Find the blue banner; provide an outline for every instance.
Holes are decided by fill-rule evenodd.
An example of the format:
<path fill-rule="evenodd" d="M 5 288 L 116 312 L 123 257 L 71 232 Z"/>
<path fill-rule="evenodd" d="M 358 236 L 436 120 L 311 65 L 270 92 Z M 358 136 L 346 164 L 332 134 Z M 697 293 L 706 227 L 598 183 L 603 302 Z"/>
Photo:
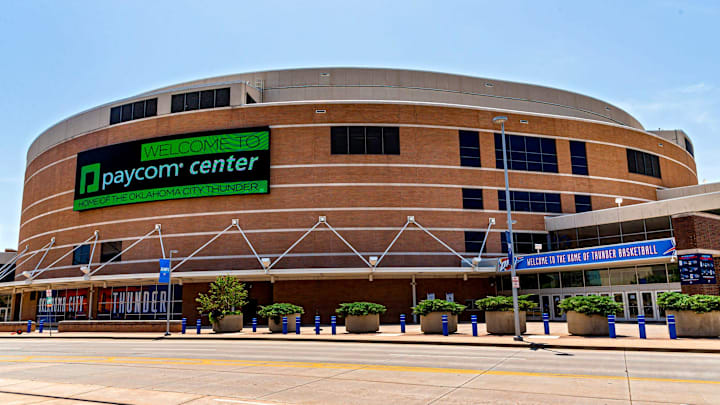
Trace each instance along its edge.
<path fill-rule="evenodd" d="M 516 257 L 516 270 L 525 270 L 540 269 L 605 263 L 609 264 L 644 259 L 649 259 L 676 256 L 676 251 L 674 238 L 662 239 L 604 246 L 585 249 L 578 249 L 544 253 Z"/>
<path fill-rule="evenodd" d="M 157 282 L 164 284 L 169 283 L 170 279 L 170 260 L 168 259 L 159 259 L 160 270 L 159 277 L 159 281 Z"/>

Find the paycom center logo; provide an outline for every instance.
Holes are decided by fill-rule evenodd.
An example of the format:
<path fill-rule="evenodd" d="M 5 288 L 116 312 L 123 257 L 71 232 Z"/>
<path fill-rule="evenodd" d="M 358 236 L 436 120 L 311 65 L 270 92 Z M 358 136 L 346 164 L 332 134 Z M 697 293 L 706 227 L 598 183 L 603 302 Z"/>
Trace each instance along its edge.
<path fill-rule="evenodd" d="M 84 152 L 78 155 L 80 167 L 77 173 L 74 206 L 75 211 L 132 203 L 173 199 L 224 195 L 268 193 L 270 164 L 269 129 L 189 134 L 185 136 L 136 141 L 113 145 Z"/>

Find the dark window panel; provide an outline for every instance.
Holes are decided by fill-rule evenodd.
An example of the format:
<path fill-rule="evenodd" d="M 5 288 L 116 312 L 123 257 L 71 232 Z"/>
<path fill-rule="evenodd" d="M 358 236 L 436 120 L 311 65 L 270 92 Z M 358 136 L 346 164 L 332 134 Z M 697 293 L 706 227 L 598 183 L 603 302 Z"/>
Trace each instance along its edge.
<path fill-rule="evenodd" d="M 383 144 L 384 154 L 400 154 L 399 128 L 395 127 L 384 127 L 383 130 Z"/>
<path fill-rule="evenodd" d="M 215 89 L 215 108 L 222 107 L 226 107 L 230 105 L 230 88 Z M 250 98 L 253 102 L 252 97 Z"/>
<path fill-rule="evenodd" d="M 115 262 L 121 261 L 121 256 L 116 257 L 118 258 L 113 259 L 115 256 L 122 251 L 122 241 L 114 241 L 110 242 L 103 242 L 101 245 L 101 255 L 100 262 L 107 262 L 111 260 Z"/>
<path fill-rule="evenodd" d="M 347 127 L 331 127 L 331 154 L 348 154 L 348 138 Z"/>
<path fill-rule="evenodd" d="M 197 110 L 199 107 L 199 92 L 191 92 L 185 94 L 185 111 Z"/>
<path fill-rule="evenodd" d="M 145 117 L 145 103 L 144 101 L 141 101 L 133 103 L 133 120 L 136 119 L 140 119 Z"/>
<path fill-rule="evenodd" d="M 382 128 L 381 127 L 366 127 L 366 154 L 383 154 Z"/>
<path fill-rule="evenodd" d="M 177 94 L 172 96 L 171 103 L 171 113 L 181 112 L 184 111 L 185 101 L 185 94 Z"/>
<path fill-rule="evenodd" d="M 349 127 L 349 150 L 350 154 L 366 154 L 365 143 L 365 127 Z"/>
<path fill-rule="evenodd" d="M 469 231 L 465 231 L 465 251 L 469 253 L 479 253 L 482 246 L 482 243 L 485 236 L 485 232 Z M 487 252 L 487 245 L 483 248 L 483 252 Z"/>
<path fill-rule="evenodd" d="M 132 118 L 132 104 L 127 104 L 122 106 L 122 110 L 121 119 L 122 122 L 130 121 Z"/>
<path fill-rule="evenodd" d="M 474 157 L 469 157 L 461 156 L 460 161 L 460 165 L 466 167 L 481 167 L 481 165 L 480 158 Z"/>
<path fill-rule="evenodd" d="M 145 111 L 145 116 L 147 117 L 156 116 L 157 114 L 157 98 L 152 99 L 146 100 Z"/>
<path fill-rule="evenodd" d="M 480 147 L 479 142 L 479 136 L 478 132 L 474 131 L 469 131 L 459 130 L 459 137 L 460 147 L 465 147 L 478 148 Z"/>
<path fill-rule="evenodd" d="M 116 107 L 111 108 L 110 113 L 110 125 L 116 124 L 120 122 L 121 122 L 121 113 L 122 107 L 118 106 Z"/>
<path fill-rule="evenodd" d="M 91 245 L 82 245 L 76 249 L 73 253 L 73 260 L 72 265 L 84 265 L 89 263 L 90 257 Z"/>
<path fill-rule="evenodd" d="M 248 93 L 246 93 L 246 104 L 252 104 L 256 103 L 255 99 Z"/>
<path fill-rule="evenodd" d="M 483 209 L 482 189 L 470 189 L 462 188 L 463 206 L 464 209 Z"/>
<path fill-rule="evenodd" d="M 200 109 L 214 108 L 215 104 L 215 90 L 205 90 L 200 92 Z"/>

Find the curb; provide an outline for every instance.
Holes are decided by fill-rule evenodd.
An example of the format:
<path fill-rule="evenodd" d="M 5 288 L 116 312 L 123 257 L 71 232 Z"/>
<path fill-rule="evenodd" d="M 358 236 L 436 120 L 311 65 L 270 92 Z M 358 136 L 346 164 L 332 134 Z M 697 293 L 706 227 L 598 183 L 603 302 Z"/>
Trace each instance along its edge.
<path fill-rule="evenodd" d="M 553 349 L 564 349 L 610 351 L 664 352 L 677 353 L 695 353 L 720 354 L 720 349 L 700 348 L 652 347 L 599 346 L 546 343 L 539 343 L 527 341 L 520 343 L 482 342 L 436 341 L 377 339 L 372 340 L 348 338 L 339 339 L 324 337 L 293 337 L 253 335 L 239 337 L 210 336 L 206 337 L 176 336 L 171 337 L 159 336 L 60 336 L 48 337 L 35 335 L 22 337 L 10 336 L 0 336 L 0 339 L 87 339 L 128 340 L 176 340 L 189 341 L 193 340 L 234 341 L 280 341 L 287 342 L 291 341 L 314 342 L 388 344 L 429 345 L 488 347 L 519 348 L 528 348 L 532 350 Z"/>

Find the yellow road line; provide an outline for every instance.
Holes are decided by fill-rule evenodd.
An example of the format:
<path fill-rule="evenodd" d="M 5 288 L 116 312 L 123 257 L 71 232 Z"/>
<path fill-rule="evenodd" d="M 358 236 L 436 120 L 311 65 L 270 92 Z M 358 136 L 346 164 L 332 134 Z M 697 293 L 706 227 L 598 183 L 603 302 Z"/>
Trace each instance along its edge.
<path fill-rule="evenodd" d="M 541 377 L 618 380 L 627 379 L 625 375 L 598 375 L 559 373 L 507 371 L 493 370 L 446 368 L 434 367 L 381 365 L 377 364 L 335 363 L 262 360 L 243 360 L 196 358 L 129 357 L 109 356 L 51 356 L 47 355 L 27 356 L 0 355 L 0 362 L 59 363 L 123 364 L 187 365 L 218 365 L 256 367 L 281 367 L 319 369 L 359 369 L 381 371 L 457 374 L 481 374 L 503 376 L 530 377 Z M 628 377 L 634 381 L 649 381 L 671 383 L 714 384 L 720 385 L 720 381 L 645 377 Z"/>

